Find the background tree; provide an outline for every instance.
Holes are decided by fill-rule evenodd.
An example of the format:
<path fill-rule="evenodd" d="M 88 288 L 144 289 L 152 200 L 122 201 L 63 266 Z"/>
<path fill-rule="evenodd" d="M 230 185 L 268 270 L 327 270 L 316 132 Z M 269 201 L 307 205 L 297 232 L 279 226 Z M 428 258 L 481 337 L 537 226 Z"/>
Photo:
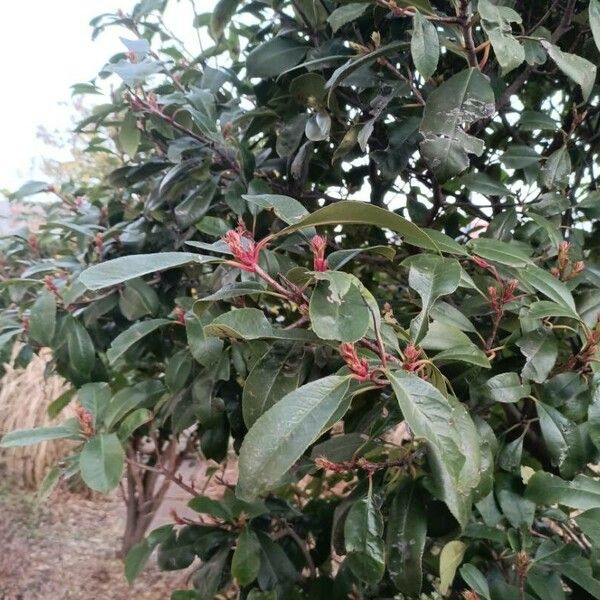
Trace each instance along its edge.
<path fill-rule="evenodd" d="M 79 418 L 54 428 L 7 434 L 3 446 L 69 436 L 82 442 L 62 476 L 80 475 L 91 488 L 106 491 L 118 485 L 126 468 L 130 502 L 148 505 L 133 484 L 139 473 L 170 478 L 189 491 L 198 519 L 158 528 L 128 553 L 125 574 L 135 577 L 155 547 L 163 569 L 192 568 L 191 589 L 174 593 L 173 598 L 212 598 L 218 593 L 241 598 L 369 598 L 461 595 L 473 599 L 600 597 L 597 557 L 600 484 L 588 464 L 596 462 L 599 448 L 597 206 L 596 173 L 600 112 L 595 84 L 600 30 L 599 1 L 524 2 L 392 0 L 350 3 L 319 0 L 256 2 L 221 0 L 212 14 L 198 14 L 194 26 L 211 34 L 214 45 L 191 57 L 161 24 L 165 2 L 143 1 L 130 14 L 103 15 L 93 22 L 96 31 L 115 25 L 128 27 L 127 51 L 113 57 L 100 76 L 119 75 L 123 88 L 80 126 L 100 145 L 116 126 L 123 165 L 100 184 L 54 188 L 62 203 L 35 245 L 17 238 L 10 241 L 4 294 L 21 294 L 4 312 L 2 337 L 54 348 L 56 368 L 78 388 Z M 220 501 L 205 497 L 175 474 L 181 445 L 218 461 L 224 460 L 231 442 L 239 457 L 239 481 Z M 16 196 L 48 188 L 46 184 L 28 184 Z M 405 436 L 389 436 L 401 425 Z"/>

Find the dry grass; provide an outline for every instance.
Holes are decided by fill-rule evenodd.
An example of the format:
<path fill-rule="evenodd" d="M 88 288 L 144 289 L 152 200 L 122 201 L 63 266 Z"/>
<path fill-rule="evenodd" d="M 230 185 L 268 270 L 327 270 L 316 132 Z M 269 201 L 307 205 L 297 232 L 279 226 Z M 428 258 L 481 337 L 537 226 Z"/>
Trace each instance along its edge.
<path fill-rule="evenodd" d="M 25 369 L 14 368 L 13 364 L 6 364 L 6 373 L 0 381 L 0 436 L 12 430 L 56 425 L 57 421 L 51 421 L 47 412 L 48 406 L 69 387 L 66 381 L 56 375 L 47 376 L 46 370 L 51 358 L 51 350 L 43 349 L 32 359 Z M 31 488 L 37 488 L 50 468 L 62 457 L 66 455 L 72 446 L 72 442 L 58 440 L 43 442 L 33 446 L 0 450 L 0 465 L 3 471 L 8 474 L 21 485 Z M 59 421 L 74 415 L 72 407 L 66 407 Z"/>

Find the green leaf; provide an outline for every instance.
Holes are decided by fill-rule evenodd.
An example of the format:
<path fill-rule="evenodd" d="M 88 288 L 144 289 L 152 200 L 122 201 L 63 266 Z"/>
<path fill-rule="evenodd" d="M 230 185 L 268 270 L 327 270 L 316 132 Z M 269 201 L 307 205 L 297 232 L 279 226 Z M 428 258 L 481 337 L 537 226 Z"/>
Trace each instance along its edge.
<path fill-rule="evenodd" d="M 369 327 L 372 317 L 369 307 L 362 293 L 360 281 L 351 274 L 333 271 L 319 273 L 321 280 L 317 282 L 310 299 L 309 312 L 313 331 L 322 339 L 349 342 L 355 342 L 364 337 Z"/>
<path fill-rule="evenodd" d="M 55 419 L 62 411 L 71 401 L 77 392 L 76 388 L 69 388 L 61 394 L 54 400 L 50 404 L 47 409 L 47 414 L 51 420 Z"/>
<path fill-rule="evenodd" d="M 20 187 L 17 191 L 13 192 L 10 196 L 11 199 L 22 199 L 28 196 L 33 195 L 40 193 L 48 192 L 49 188 L 48 183 L 39 181 L 28 181 Z"/>
<path fill-rule="evenodd" d="M 578 426 L 563 415 L 555 408 L 538 401 L 536 407 L 543 438 L 554 465 L 559 467 L 561 476 L 568 478 L 573 477 L 586 464 L 586 455 L 583 437 Z"/>
<path fill-rule="evenodd" d="M 185 387 L 192 371 L 193 363 L 193 357 L 186 348 L 174 354 L 169 359 L 165 371 L 165 383 L 167 387 L 172 393 L 176 393 Z"/>
<path fill-rule="evenodd" d="M 441 183 L 465 170 L 469 165 L 468 154 L 481 155 L 484 149 L 483 141 L 467 133 L 468 127 L 478 120 L 489 117 L 495 112 L 495 97 L 488 78 L 475 68 L 470 68 L 454 75 L 429 94 L 423 114 L 420 130 L 424 140 L 420 143 L 421 153 Z"/>
<path fill-rule="evenodd" d="M 204 327 L 205 336 L 226 337 L 236 339 L 243 339 L 247 340 L 258 339 L 265 337 L 272 337 L 273 333 L 272 327 L 262 311 L 254 308 L 243 308 L 228 312 L 218 316 L 208 325 Z"/>
<path fill-rule="evenodd" d="M 388 569 L 391 578 L 396 588 L 405 595 L 412 597 L 418 597 L 421 591 L 423 574 L 422 561 L 426 541 L 427 523 L 423 498 L 415 482 L 411 482 L 398 490 L 394 495 L 388 517 L 386 542 Z"/>
<path fill-rule="evenodd" d="M 541 171 L 542 182 L 545 187 L 552 188 L 564 188 L 572 171 L 572 164 L 566 143 L 563 146 L 551 154 L 547 159 Z"/>
<path fill-rule="evenodd" d="M 471 343 L 472 344 L 456 346 L 443 351 L 436 354 L 432 359 L 433 363 L 442 362 L 464 362 L 487 368 L 491 367 L 490 361 L 485 353 L 475 345 Z"/>
<path fill-rule="evenodd" d="M 488 196 L 510 196 L 511 192 L 505 185 L 485 173 L 479 172 L 471 172 L 459 178 L 458 181 L 467 187 L 471 191 L 479 193 Z"/>
<path fill-rule="evenodd" d="M 205 318 L 210 315 L 202 315 L 202 317 L 198 317 L 194 314 L 188 314 L 186 317 L 186 331 L 189 350 L 195 360 L 203 366 L 210 367 L 214 365 L 221 357 L 224 343 L 219 337 L 208 336 L 204 334 Z"/>
<path fill-rule="evenodd" d="M 76 371 L 87 376 L 91 371 L 95 362 L 95 350 L 93 342 L 89 334 L 83 325 L 72 316 L 66 323 L 65 332 L 69 357 L 72 368 Z"/>
<path fill-rule="evenodd" d="M 261 44 L 249 53 L 246 59 L 246 68 L 250 77 L 260 77 L 265 78 L 276 77 L 288 69 L 297 65 L 305 56 L 308 48 L 302 43 L 292 38 L 280 37 L 276 37 Z"/>
<path fill-rule="evenodd" d="M 584 102 L 588 99 L 591 93 L 595 82 L 597 69 L 595 65 L 589 61 L 577 55 L 564 52 L 557 46 L 545 40 L 539 41 L 550 57 L 557 65 L 561 71 L 581 87 L 582 94 Z"/>
<path fill-rule="evenodd" d="M 529 497 L 524 497 L 523 492 L 523 485 L 520 477 L 507 474 L 502 474 L 496 473 L 495 494 L 503 514 L 512 526 L 517 529 L 523 527 L 529 528 L 532 525 L 535 513 L 535 505 Z"/>
<path fill-rule="evenodd" d="M 589 21 L 595 43 L 599 51 L 600 49 L 600 0 L 590 0 L 589 7 Z"/>
<path fill-rule="evenodd" d="M 519 472 L 521 464 L 524 434 L 514 440 L 508 443 L 503 447 L 498 456 L 498 466 L 504 470 L 510 472 Z"/>
<path fill-rule="evenodd" d="M 48 291 L 43 291 L 38 297 L 32 307 L 29 319 L 29 334 L 32 339 L 43 346 L 51 346 L 53 340 L 56 327 L 56 316 L 57 310 L 56 299 L 54 295 Z"/>
<path fill-rule="evenodd" d="M 114 339 L 106 353 L 109 363 L 113 364 L 129 350 L 132 346 L 151 333 L 164 326 L 175 323 L 168 319 L 151 319 L 136 323 L 120 334 Z"/>
<path fill-rule="evenodd" d="M 122 475 L 124 460 L 124 452 L 116 433 L 101 433 L 91 438 L 86 442 L 80 455 L 79 461 L 82 479 L 89 488 L 106 494 L 118 485 Z"/>
<path fill-rule="evenodd" d="M 256 579 L 260 568 L 261 560 L 260 544 L 256 535 L 251 529 L 245 527 L 242 531 L 237 540 L 237 544 L 232 558 L 231 567 L 231 572 L 240 586 L 246 586 Z"/>
<path fill-rule="evenodd" d="M 147 538 L 138 544 L 134 545 L 128 553 L 125 559 L 125 575 L 129 584 L 133 582 L 142 571 L 154 548 L 166 539 L 172 531 L 173 525 L 168 524 L 158 528 L 152 531 Z"/>
<path fill-rule="evenodd" d="M 7 448 L 25 446 L 31 445 L 50 440 L 63 439 L 79 439 L 79 428 L 75 421 L 59 426 L 17 430 L 4 434 L 0 441 L 0 447 Z"/>
<path fill-rule="evenodd" d="M 141 133 L 137 126 L 137 118 L 131 110 L 127 110 L 119 131 L 119 142 L 123 151 L 131 158 L 135 157 L 141 138 Z"/>
<path fill-rule="evenodd" d="M 405 420 L 416 437 L 425 438 L 428 448 L 428 460 L 434 480 L 435 494 L 446 503 L 449 509 L 460 525 L 465 526 L 470 514 L 472 492 L 479 482 L 480 454 L 479 437 L 474 424 L 463 405 L 456 401 L 451 401 L 443 396 L 441 392 L 431 384 L 409 373 L 402 371 L 389 372 L 387 374 Z"/>
<path fill-rule="evenodd" d="M 593 545 L 600 548 L 600 508 L 595 508 L 586 511 L 578 515 L 574 518 L 577 524 L 584 534 L 589 537 Z"/>
<path fill-rule="evenodd" d="M 507 148 L 500 160 L 507 168 L 514 169 L 521 169 L 537 163 L 541 158 L 534 149 L 524 145 L 511 144 Z"/>
<path fill-rule="evenodd" d="M 490 238 L 479 238 L 469 241 L 468 246 L 469 250 L 474 254 L 490 261 L 513 267 L 523 267 L 532 264 L 532 259 L 516 245 Z"/>
<path fill-rule="evenodd" d="M 276 234 L 277 236 L 289 234 L 313 226 L 346 224 L 371 225 L 392 230 L 403 236 L 406 242 L 418 247 L 436 251 L 438 250 L 435 242 L 419 227 L 395 213 L 368 203 L 356 201 L 340 201 L 317 210 L 293 225 L 288 226 Z"/>
<path fill-rule="evenodd" d="M 210 25 L 210 34 L 214 40 L 218 40 L 222 35 L 226 27 L 235 13 L 240 2 L 240 0 L 219 0 L 212 10 Z"/>
<path fill-rule="evenodd" d="M 140 427 L 151 421 L 153 417 L 153 413 L 147 408 L 139 408 L 130 413 L 124 418 L 119 426 L 118 433 L 119 439 L 124 443 L 126 443 L 131 434 Z"/>
<path fill-rule="evenodd" d="M 571 317 L 578 319 L 574 300 L 571 293 L 564 283 L 545 270 L 529 263 L 525 268 L 521 269 L 517 272 L 517 278 L 521 281 L 526 283 L 542 294 L 571 312 Z"/>
<path fill-rule="evenodd" d="M 460 574 L 463 579 L 472 590 L 482 598 L 486 600 L 491 600 L 490 590 L 486 579 L 479 569 L 470 563 L 465 563 L 460 570 Z"/>
<path fill-rule="evenodd" d="M 527 316 L 532 319 L 545 319 L 551 317 L 577 318 L 579 320 L 578 316 L 571 310 L 555 302 L 549 301 L 535 301 L 529 307 Z"/>
<path fill-rule="evenodd" d="M 405 42 L 399 41 L 395 41 L 382 46 L 366 54 L 360 54 L 356 57 L 352 58 L 335 70 L 326 84 L 326 88 L 329 89 L 329 96 L 331 97 L 332 92 L 346 79 L 353 73 L 359 69 L 367 66 L 373 63 L 379 58 L 385 56 L 393 56 L 395 51 L 404 46 Z"/>
<path fill-rule="evenodd" d="M 494 401 L 504 403 L 515 403 L 524 398 L 528 397 L 531 393 L 531 386 L 528 384 L 522 384 L 518 374 L 513 372 L 508 372 L 499 374 L 489 379 L 484 385 L 485 390 Z"/>
<path fill-rule="evenodd" d="M 158 296 L 155 290 L 143 280 L 138 278 L 130 281 L 126 283 L 124 288 L 120 295 L 119 303 L 119 307 L 123 315 L 130 321 L 135 321 L 146 315 L 153 315 L 158 311 L 160 303 Z"/>
<path fill-rule="evenodd" d="M 525 335 L 516 342 L 527 360 L 522 370 L 521 375 L 524 379 L 530 379 L 538 383 L 544 382 L 548 377 L 556 361 L 558 354 L 558 347 L 556 338 L 553 334 L 545 330 L 535 330 Z"/>
<path fill-rule="evenodd" d="M 283 221 L 289 225 L 296 223 L 305 217 L 309 214 L 306 208 L 297 200 L 288 196 L 271 194 L 245 194 L 241 196 L 247 202 L 250 207 L 254 206 L 264 210 L 271 210 Z"/>
<path fill-rule="evenodd" d="M 572 581 L 589 593 L 591 598 L 600 598 L 600 581 L 594 576 L 588 560 L 587 562 L 582 559 L 575 564 L 568 562 L 561 563 L 558 567 L 558 569 L 563 576 Z"/>
<path fill-rule="evenodd" d="M 429 255 L 420 255 L 411 260 L 409 272 L 409 286 L 417 292 L 421 298 L 422 306 L 420 314 L 411 322 L 410 329 L 412 341 L 416 344 L 420 342 L 426 333 L 429 325 L 429 313 L 435 302 L 442 296 L 451 294 L 457 289 L 460 282 L 461 272 L 461 267 L 457 260 Z"/>
<path fill-rule="evenodd" d="M 327 19 L 327 21 L 330 25 L 333 33 L 336 33 L 338 29 L 350 22 L 354 21 L 364 14 L 369 5 L 365 3 L 350 3 L 337 8 L 331 13 Z"/>
<path fill-rule="evenodd" d="M 86 384 L 79 388 L 78 394 L 80 405 L 92 415 L 94 427 L 98 427 L 98 425 L 104 422 L 104 417 L 111 398 L 111 390 L 107 383 L 100 382 Z"/>
<path fill-rule="evenodd" d="M 264 492 L 273 488 L 304 452 L 319 436 L 322 430 L 336 413 L 347 395 L 350 383 L 350 377 L 333 375 L 309 383 L 288 394 L 259 418 L 245 437 L 240 452 L 237 496 L 242 500 L 251 501 Z"/>
<path fill-rule="evenodd" d="M 256 362 L 249 374 L 244 385 L 242 400 L 242 408 L 245 425 L 250 428 L 260 416 L 285 396 L 297 388 L 302 371 L 304 351 L 299 345 L 274 343 L 263 357 Z"/>
<path fill-rule="evenodd" d="M 490 0 L 479 0 L 478 5 L 482 26 L 490 41 L 502 70 L 503 75 L 518 67 L 525 59 L 525 51 L 522 45 L 512 35 L 511 23 L 522 24 L 522 17 L 514 10 L 507 6 L 493 4 Z"/>
<path fill-rule="evenodd" d="M 440 591 L 442 595 L 446 595 L 450 588 L 454 579 L 457 570 L 462 561 L 467 548 L 466 544 L 456 539 L 445 544 L 440 554 Z"/>
<path fill-rule="evenodd" d="M 438 34 L 435 26 L 417 11 L 413 17 L 413 31 L 411 39 L 411 55 L 415 66 L 417 70 L 425 80 L 429 79 L 436 70 L 439 58 L 439 43 Z"/>
<path fill-rule="evenodd" d="M 347 554 L 345 562 L 357 578 L 369 584 L 375 584 L 382 579 L 385 569 L 385 558 L 384 543 L 382 538 L 384 530 L 384 524 L 382 515 L 375 505 L 370 494 L 369 496 L 354 502 L 346 518 L 344 526 L 344 541 Z"/>
<path fill-rule="evenodd" d="M 573 481 L 566 481 L 545 471 L 538 471 L 528 481 L 526 493 L 527 498 L 537 503 L 546 505 L 559 504 L 575 509 L 584 510 L 600 508 L 600 482 L 582 475 L 577 475 Z"/>
<path fill-rule="evenodd" d="M 79 279 L 89 290 L 96 290 L 111 286 L 152 273 L 189 264 L 199 264 L 211 262 L 219 262 L 220 260 L 213 257 L 204 256 L 197 254 L 182 252 L 163 252 L 159 253 L 124 256 L 95 265 L 82 272 Z"/>

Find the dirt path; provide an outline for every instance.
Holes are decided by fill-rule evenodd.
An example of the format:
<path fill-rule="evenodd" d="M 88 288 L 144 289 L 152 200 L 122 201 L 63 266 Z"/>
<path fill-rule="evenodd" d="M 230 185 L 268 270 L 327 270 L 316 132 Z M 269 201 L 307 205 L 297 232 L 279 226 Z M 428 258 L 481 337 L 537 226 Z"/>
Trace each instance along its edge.
<path fill-rule="evenodd" d="M 161 572 L 154 564 L 154 558 L 132 587 L 128 586 L 123 573 L 123 563 L 117 556 L 124 525 L 124 505 L 117 491 L 108 497 L 97 495 L 90 499 L 61 490 L 55 491 L 50 499 L 38 506 L 32 492 L 24 492 L 0 479 L 0 600 L 161 600 L 169 598 L 173 589 L 185 589 L 188 572 Z M 231 459 L 224 470 L 215 478 L 208 477 L 206 461 L 185 460 L 179 471 L 185 481 L 213 498 L 222 497 L 224 483 L 233 484 L 237 477 L 237 462 Z M 186 506 L 191 495 L 172 483 L 150 529 L 173 522 L 173 512 L 182 517 L 196 518 L 197 514 Z"/>
<path fill-rule="evenodd" d="M 168 598 L 171 590 L 185 587 L 181 573 L 161 573 L 152 563 L 131 589 L 123 576 L 123 564 L 116 554 L 122 529 L 122 502 L 116 495 L 88 500 L 79 495 L 58 490 L 42 507 L 38 507 L 30 494 L 7 488 L 0 489 L 0 600 L 126 600 L 130 599 L 155 600 Z"/>

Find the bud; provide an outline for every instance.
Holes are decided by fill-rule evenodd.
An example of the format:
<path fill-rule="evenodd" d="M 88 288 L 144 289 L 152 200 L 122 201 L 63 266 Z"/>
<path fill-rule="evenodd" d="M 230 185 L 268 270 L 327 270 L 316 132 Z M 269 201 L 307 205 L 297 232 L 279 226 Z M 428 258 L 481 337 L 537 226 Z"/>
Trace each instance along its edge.
<path fill-rule="evenodd" d="M 95 435 L 95 429 L 93 423 L 93 417 L 91 413 L 79 404 L 75 407 L 75 411 L 76 417 L 78 421 L 83 434 L 87 437 L 91 437 Z"/>
<path fill-rule="evenodd" d="M 340 354 L 344 360 L 356 379 L 360 381 L 365 381 L 369 379 L 369 368 L 367 360 L 359 357 L 353 344 L 349 343 L 342 343 L 339 348 Z"/>
<path fill-rule="evenodd" d="M 314 271 L 323 272 L 328 270 L 328 264 L 325 258 L 325 251 L 327 242 L 325 238 L 319 235 L 315 235 L 311 240 L 310 244 L 313 255 L 313 261 Z"/>
<path fill-rule="evenodd" d="M 236 266 L 248 272 L 254 272 L 257 264 L 256 246 L 253 240 L 248 240 L 245 249 L 242 240 L 244 233 L 241 234 L 238 226 L 238 229 L 228 231 L 223 239 L 227 244 L 231 252 L 237 261 Z"/>
<path fill-rule="evenodd" d="M 472 256 L 471 258 L 475 264 L 481 268 L 483 268 L 487 269 L 491 267 L 490 263 L 489 263 L 484 259 L 478 256 Z"/>

